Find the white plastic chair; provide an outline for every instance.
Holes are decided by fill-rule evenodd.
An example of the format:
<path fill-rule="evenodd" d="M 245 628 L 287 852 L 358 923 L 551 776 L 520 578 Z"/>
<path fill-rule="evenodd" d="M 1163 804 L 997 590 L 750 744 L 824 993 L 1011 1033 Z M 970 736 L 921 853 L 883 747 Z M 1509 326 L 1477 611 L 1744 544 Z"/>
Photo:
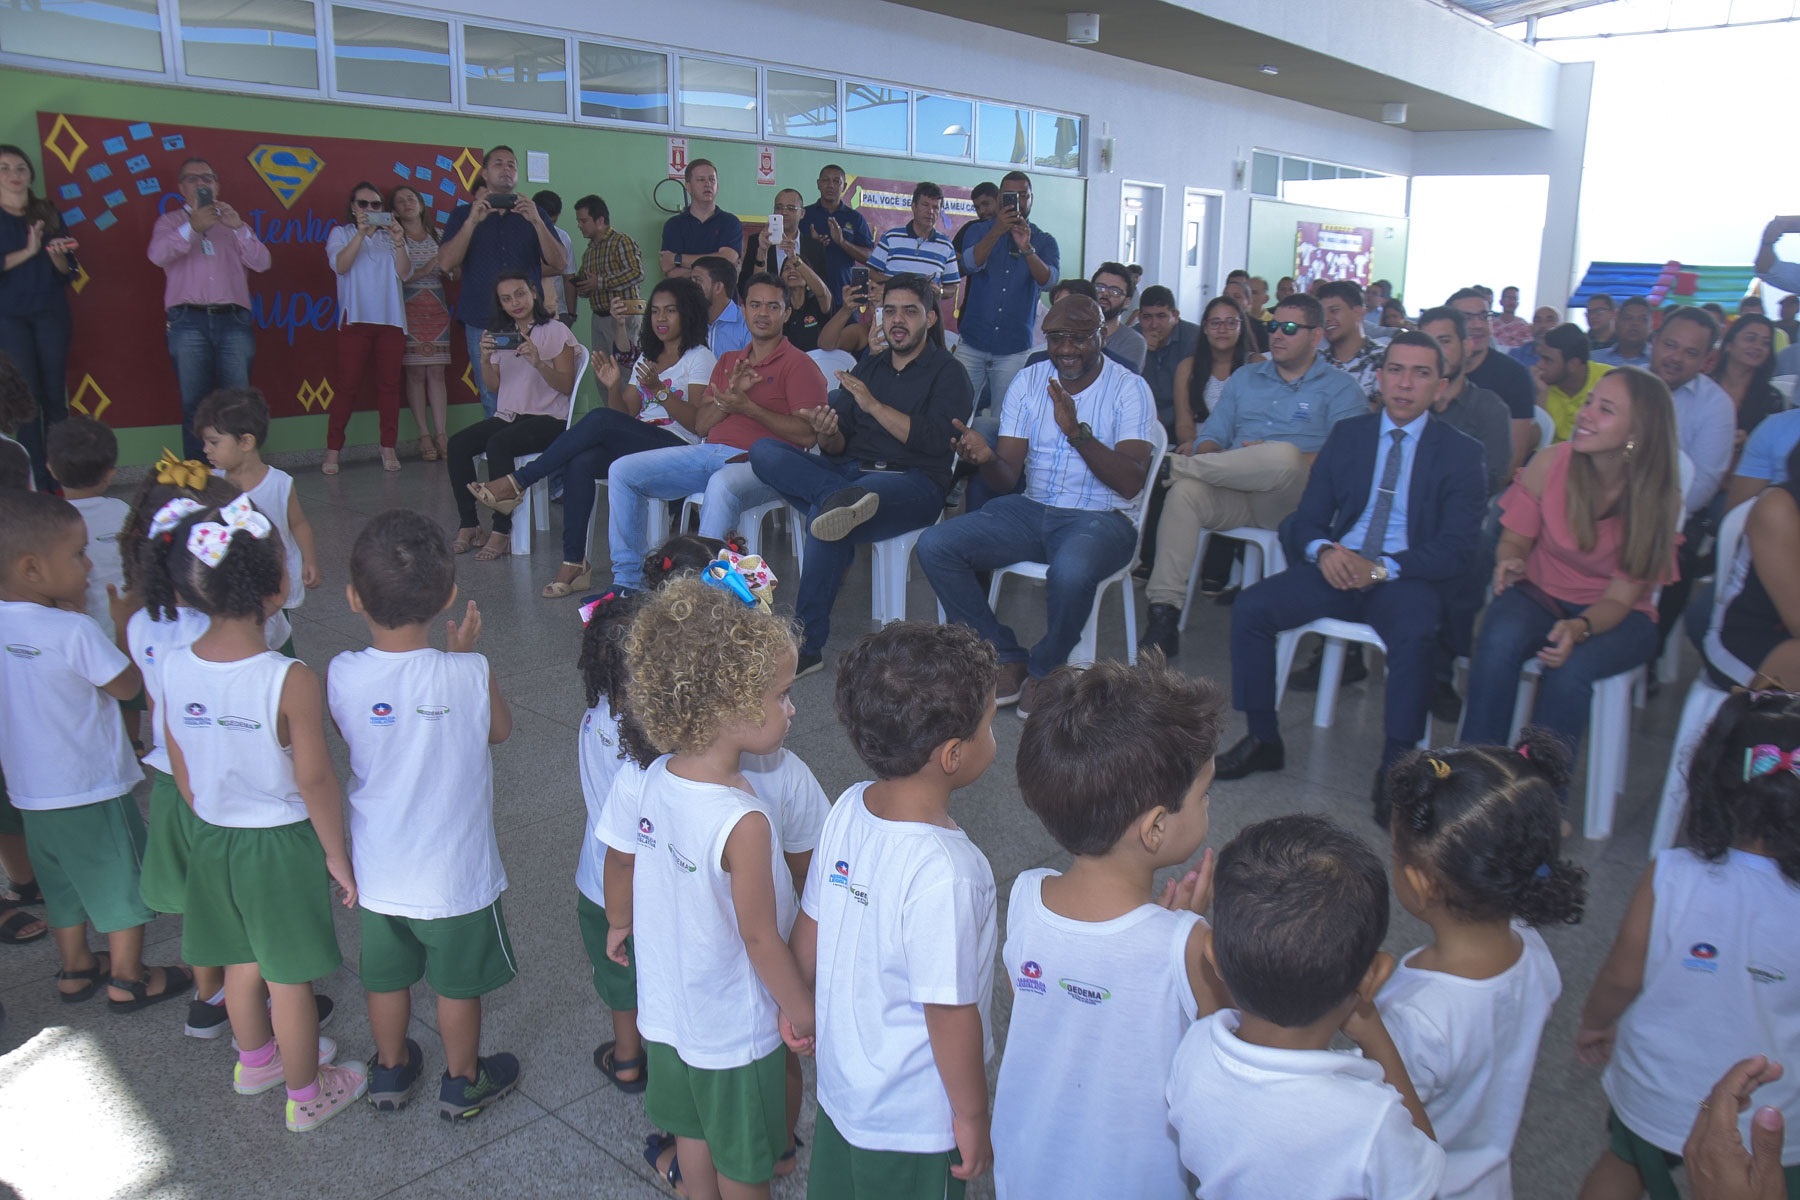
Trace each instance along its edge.
<path fill-rule="evenodd" d="M 1655 677 L 1659 684 L 1672 684 L 1679 678 L 1683 638 L 1677 629 L 1666 640 L 1661 653 L 1654 663 Z M 1692 461 L 1685 451 L 1678 451 L 1678 476 L 1680 483 L 1680 494 L 1685 497 L 1692 480 L 1694 469 Z M 1634 701 L 1639 708 L 1644 707 L 1646 696 L 1645 689 L 1639 689 L 1634 695 Z"/>
<path fill-rule="evenodd" d="M 1319 685 L 1314 705 L 1314 727 L 1329 728 L 1334 723 L 1335 707 L 1347 645 L 1356 643 L 1372 647 L 1385 656 L 1386 648 L 1382 638 L 1368 624 L 1329 618 L 1322 618 L 1279 634 L 1277 640 L 1277 690 L 1276 707 L 1280 706 L 1300 641 L 1307 634 L 1318 634 L 1323 640 Z M 1430 717 L 1428 713 L 1425 730 L 1417 745 L 1422 749 L 1430 748 Z"/>
<path fill-rule="evenodd" d="M 1556 435 L 1556 427 L 1554 418 L 1543 407 L 1534 405 L 1533 410 L 1533 417 L 1539 434 L 1539 438 L 1535 450 L 1545 450 L 1555 443 Z"/>
<path fill-rule="evenodd" d="M 1082 633 L 1068 660 L 1071 665 L 1088 666 L 1096 660 L 1099 612 L 1107 589 L 1115 585 L 1122 587 L 1123 611 L 1128 661 L 1136 663 L 1137 655 L 1135 593 L 1132 575 L 1141 547 L 1143 528 L 1150 500 L 1167 447 L 1167 433 L 1158 421 L 1150 423 L 1153 454 L 1144 486 L 1136 500 L 1132 518 L 1137 537 L 1133 553 L 1123 568 L 1101 580 L 1096 590 L 1093 606 Z M 1022 561 L 997 569 L 993 574 L 989 597 L 990 608 L 997 612 L 1002 582 L 1009 575 L 1043 582 L 1047 580 L 1048 564 L 1040 562 Z M 940 603 L 939 620 L 945 619 Z"/>
<path fill-rule="evenodd" d="M 514 510 L 510 536 L 510 552 L 514 555 L 529 555 L 531 551 L 532 530 L 549 531 L 549 481 L 547 477 L 532 485 L 521 498 L 521 504 Z M 590 355 L 588 348 L 577 343 L 575 347 L 575 372 L 565 420 L 565 431 L 573 424 L 579 393 L 589 365 Z M 538 458 L 538 453 L 517 456 L 514 460 L 514 470 L 519 469 Z"/>
<path fill-rule="evenodd" d="M 907 585 L 910 579 L 912 555 L 917 542 L 929 525 L 871 544 L 871 620 L 879 625 L 906 618 Z"/>
<path fill-rule="evenodd" d="M 1729 694 L 1716 688 L 1704 668 L 1690 686 L 1685 698 L 1661 794 L 1649 849 L 1650 856 L 1674 845 L 1685 812 L 1687 797 L 1687 774 L 1692 755 L 1706 729 Z M 1719 578 L 1728 578 L 1734 567 L 1753 500 L 1740 504 L 1727 513 L 1721 522 L 1717 535 Z M 1715 603 L 1714 621 L 1721 615 Z"/>
<path fill-rule="evenodd" d="M 1624 787 L 1634 692 L 1643 685 L 1647 668 L 1642 665 L 1594 683 L 1588 730 L 1584 837 L 1599 841 L 1611 836 L 1617 800 Z M 1543 666 L 1534 656 L 1523 665 L 1516 695 L 1509 742 L 1516 743 L 1531 714 Z"/>
<path fill-rule="evenodd" d="M 700 511 L 706 495 L 703 489 L 678 500 L 654 501 L 649 504 L 645 545 L 652 548 L 662 545 L 670 536 L 672 528 L 686 528 L 690 514 Z M 759 555 L 763 553 L 762 527 L 765 519 L 786 507 L 786 501 L 778 499 L 741 511 L 738 532 L 744 537 L 745 553 Z M 787 514 L 791 548 L 796 564 L 791 582 L 797 584 L 804 537 L 800 514 L 791 510 Z M 790 582 L 785 575 L 782 582 Z"/>
<path fill-rule="evenodd" d="M 1277 531 L 1247 526 L 1216 530 L 1201 530 L 1197 550 L 1178 627 L 1181 631 L 1187 628 L 1193 609 L 1203 563 L 1211 535 L 1239 539 L 1246 544 L 1241 570 L 1233 570 L 1239 585 L 1246 589 L 1266 577 L 1285 571 L 1287 564 Z"/>

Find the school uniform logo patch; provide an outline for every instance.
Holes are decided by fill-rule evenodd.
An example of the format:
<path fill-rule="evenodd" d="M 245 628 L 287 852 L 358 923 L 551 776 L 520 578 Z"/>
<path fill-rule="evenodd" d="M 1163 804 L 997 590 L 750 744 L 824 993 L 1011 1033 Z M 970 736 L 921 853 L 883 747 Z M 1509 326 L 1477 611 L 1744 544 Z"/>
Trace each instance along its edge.
<path fill-rule="evenodd" d="M 1046 994 L 1047 989 L 1041 978 L 1042 970 L 1039 964 L 1034 961 L 1026 961 L 1021 964 L 1019 977 L 1015 980 L 1015 991 L 1028 992 L 1038 994 Z"/>
<path fill-rule="evenodd" d="M 212 719 L 206 715 L 207 711 L 205 705 L 198 702 L 191 702 L 185 706 L 184 724 L 189 727 L 202 727 L 212 725 Z"/>
<path fill-rule="evenodd" d="M 252 719 L 231 715 L 226 715 L 218 718 L 217 723 L 219 727 L 235 731 L 244 732 L 258 731 L 262 728 L 261 723 Z"/>
<path fill-rule="evenodd" d="M 370 726 L 392 726 L 396 720 L 393 707 L 389 702 L 378 702 L 371 706 Z"/>
<path fill-rule="evenodd" d="M 653 835 L 654 827 L 651 821 L 646 817 L 641 817 L 638 823 L 637 843 L 643 846 L 654 849 L 657 843 Z"/>
<path fill-rule="evenodd" d="M 691 875 L 697 872 L 697 865 L 676 849 L 673 845 L 669 843 L 668 847 L 669 853 L 676 866 Z"/>
<path fill-rule="evenodd" d="M 846 861 L 840 860 L 834 864 L 828 879 L 829 884 L 849 888 L 849 865 Z"/>
<path fill-rule="evenodd" d="M 1059 985 L 1071 999 L 1090 1006 L 1098 1006 L 1110 998 L 1110 991 L 1100 986 L 1065 978 L 1058 981 Z"/>
<path fill-rule="evenodd" d="M 38 648 L 29 645 L 13 643 L 5 646 L 6 651 L 15 657 L 26 660 L 30 660 L 40 656 L 41 652 Z"/>
<path fill-rule="evenodd" d="M 1716 973 L 1719 968 L 1718 958 L 1719 950 L 1711 943 L 1699 942 L 1692 945 L 1684 961 L 1684 966 L 1691 971 L 1706 973 Z"/>
<path fill-rule="evenodd" d="M 438 721 L 447 715 L 450 710 L 448 706 L 434 705 L 421 705 L 416 708 L 416 713 L 429 721 Z"/>
<path fill-rule="evenodd" d="M 1760 984 L 1776 984 L 1786 982 L 1787 978 L 1785 972 L 1774 966 L 1753 962 L 1746 967 L 1747 971 L 1754 980 Z"/>

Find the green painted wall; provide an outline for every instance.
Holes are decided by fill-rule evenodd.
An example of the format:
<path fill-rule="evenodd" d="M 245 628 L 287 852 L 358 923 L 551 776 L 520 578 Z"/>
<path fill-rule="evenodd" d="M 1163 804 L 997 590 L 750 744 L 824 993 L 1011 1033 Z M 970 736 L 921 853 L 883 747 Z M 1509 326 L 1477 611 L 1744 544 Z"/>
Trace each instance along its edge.
<path fill-rule="evenodd" d="M 652 275 L 664 214 L 652 201 L 652 189 L 666 175 L 667 135 L 557 124 L 253 96 L 81 78 L 0 68 L 0 91 L 10 98 L 0 113 L 0 140 L 26 147 L 39 159 L 36 112 L 58 111 L 258 131 L 290 137 L 340 137 L 514 146 L 521 160 L 521 190 L 555 189 L 566 201 L 562 225 L 581 249 L 571 206 L 577 197 L 592 191 L 606 198 L 614 223 L 644 246 Z M 819 167 L 839 162 L 850 174 L 968 186 L 1000 175 L 999 170 L 838 150 L 777 147 L 777 184 L 797 187 L 811 202 Z M 689 136 L 689 157 L 706 157 L 718 164 L 721 180 L 720 205 L 740 215 L 767 215 L 777 188 L 755 184 L 757 145 Z M 1034 221 L 1057 236 L 1065 263 L 1082 263 L 1087 183 L 1081 179 L 1034 175 Z M 164 445 L 179 446 L 179 432 L 173 425 L 120 430 L 122 464 L 151 463 Z M 280 449 L 323 448 L 327 417 L 320 415 L 278 419 L 270 443 Z M 361 411 L 352 418 L 348 440 L 353 447 L 375 442 L 375 414 Z M 526 184 L 523 169 L 528 150 L 550 154 L 549 182 Z M 470 420 L 475 404 L 453 405 L 453 426 Z M 410 416 L 402 406 L 402 443 L 417 437 Z M 158 320 L 160 297 L 145 297 L 145 320 Z M 585 319 L 576 330 L 586 339 Z"/>
<path fill-rule="evenodd" d="M 1257 198 L 1252 201 L 1249 235 L 1248 270 L 1268 280 L 1272 291 L 1277 279 L 1294 273 L 1296 221 L 1312 221 L 1374 230 L 1371 279 L 1389 279 L 1399 288 L 1404 286 L 1409 230 L 1409 220 Z"/>

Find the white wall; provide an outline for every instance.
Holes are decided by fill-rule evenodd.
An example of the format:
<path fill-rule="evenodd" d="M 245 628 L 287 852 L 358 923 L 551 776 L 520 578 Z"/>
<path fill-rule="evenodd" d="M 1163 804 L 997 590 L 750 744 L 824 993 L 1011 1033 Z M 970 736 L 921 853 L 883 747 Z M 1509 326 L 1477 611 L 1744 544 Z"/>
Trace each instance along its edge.
<path fill-rule="evenodd" d="M 1192 186 L 1226 191 L 1222 272 L 1242 259 L 1248 239 L 1249 193 L 1233 186 L 1233 163 L 1260 147 L 1387 172 L 1410 172 L 1412 134 L 1378 124 L 1086 50 L 876 0 L 847 0 L 830 6 L 796 0 L 663 0 L 653 5 L 593 5 L 582 0 L 539 0 L 526 11 L 489 0 L 442 0 L 445 11 L 520 20 L 557 28 L 836 72 L 1088 114 L 1091 172 L 1082 271 L 1117 254 L 1121 181 L 1128 179 L 1166 185 L 1161 264 L 1146 264 L 1146 281 L 1175 284 L 1182 188 Z M 1093 147 L 1107 129 L 1117 144 L 1113 170 L 1100 175 Z"/>

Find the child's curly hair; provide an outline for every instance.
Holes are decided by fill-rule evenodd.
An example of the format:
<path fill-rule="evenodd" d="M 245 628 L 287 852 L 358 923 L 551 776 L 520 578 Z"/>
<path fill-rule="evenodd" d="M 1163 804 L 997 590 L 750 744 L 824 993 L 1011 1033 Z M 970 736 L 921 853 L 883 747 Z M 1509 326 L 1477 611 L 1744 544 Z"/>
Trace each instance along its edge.
<path fill-rule="evenodd" d="M 121 529 L 118 544 L 126 589 L 142 602 L 153 621 L 174 621 L 178 602 L 174 580 L 167 571 L 174 534 L 172 530 L 151 541 L 148 531 L 157 511 L 174 498 L 189 498 L 210 508 L 224 507 L 240 494 L 240 489 L 220 476 L 208 476 L 201 490 L 158 481 L 155 470 L 147 475 L 133 499 L 130 513 Z"/>
<path fill-rule="evenodd" d="M 587 707 L 594 708 L 604 697 L 617 725 L 620 745 L 619 756 L 646 769 L 659 755 L 628 708 L 626 693 L 628 675 L 625 658 L 625 640 L 643 599 L 641 593 L 603 599 L 593 610 L 584 630 L 578 665 L 584 684 Z"/>
<path fill-rule="evenodd" d="M 1688 772 L 1689 803 L 1685 827 L 1687 847 L 1709 861 L 1720 862 L 1734 846 L 1757 842 L 1791 884 L 1800 885 L 1800 779 L 1790 767 L 1752 773 L 1750 759 L 1757 749 L 1771 747 L 1783 754 L 1800 753 L 1800 697 L 1790 692 L 1735 693 L 1724 703 L 1695 751 Z"/>
<path fill-rule="evenodd" d="M 721 731 L 733 725 L 761 722 L 764 698 L 784 658 L 796 652 L 791 623 L 742 603 L 734 594 L 692 578 L 676 578 L 645 598 L 625 640 L 628 706 L 655 747 L 664 752 L 695 753 L 714 743 Z"/>
<path fill-rule="evenodd" d="M 259 539 L 243 529 L 232 533 L 227 554 L 213 567 L 191 554 L 187 545 L 190 532 L 199 523 L 221 521 L 218 508 L 209 508 L 188 516 L 172 530 L 172 537 L 163 549 L 164 560 L 179 603 L 214 617 L 264 619 L 267 598 L 285 594 L 285 556 L 280 532 L 272 527 L 266 537 Z"/>

